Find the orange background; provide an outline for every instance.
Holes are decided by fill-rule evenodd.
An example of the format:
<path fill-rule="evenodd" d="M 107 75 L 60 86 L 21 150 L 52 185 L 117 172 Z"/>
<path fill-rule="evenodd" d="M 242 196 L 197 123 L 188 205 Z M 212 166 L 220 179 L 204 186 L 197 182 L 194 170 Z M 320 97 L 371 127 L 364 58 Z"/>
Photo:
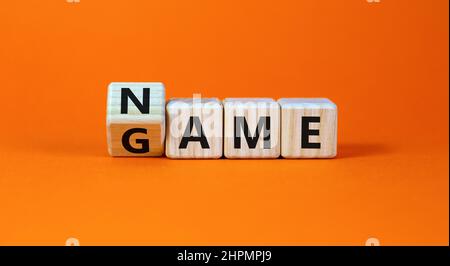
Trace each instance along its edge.
<path fill-rule="evenodd" d="M 2 121 L 0 131 L 0 244 L 63 245 L 68 237 L 77 237 L 82 245 L 202 245 L 217 244 L 250 245 L 259 244 L 282 245 L 363 245 L 368 237 L 377 237 L 383 245 L 449 245 L 449 121 L 448 0 L 383 0 L 379 3 L 369 3 L 365 0 L 191 1 L 80 0 L 76 5 L 62 0 L 2 1 L 0 9 L 0 72 Z M 167 97 L 188 97 L 197 91 L 205 97 L 329 97 L 339 106 L 339 129 L 338 158 L 329 160 L 171 160 L 164 158 L 110 158 L 107 153 L 105 120 L 107 84 L 112 81 L 160 81 L 165 82 Z"/>

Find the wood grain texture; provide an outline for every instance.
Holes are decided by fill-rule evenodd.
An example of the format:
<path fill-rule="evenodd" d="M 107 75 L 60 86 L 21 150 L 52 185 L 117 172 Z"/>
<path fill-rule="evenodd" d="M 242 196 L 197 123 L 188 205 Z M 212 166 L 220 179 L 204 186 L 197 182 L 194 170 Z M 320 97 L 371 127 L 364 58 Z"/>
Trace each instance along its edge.
<path fill-rule="evenodd" d="M 224 155 L 228 158 L 278 158 L 280 154 L 280 107 L 278 103 L 272 99 L 268 98 L 228 98 L 223 101 L 224 107 Z M 248 132 L 247 137 L 255 138 L 258 125 L 263 117 L 268 117 L 270 126 L 267 131 L 264 130 L 265 126 L 261 129 L 259 138 L 257 140 L 256 146 L 250 147 L 244 135 L 243 128 L 239 125 L 235 126 L 235 117 L 244 117 L 248 125 Z M 241 135 L 239 148 L 235 147 L 235 141 L 235 135 Z M 264 141 L 265 136 L 268 141 Z"/>
<path fill-rule="evenodd" d="M 108 151 L 111 156 L 161 156 L 164 151 L 165 127 L 165 93 L 164 84 L 157 82 L 128 82 L 124 83 L 114 82 L 108 86 L 107 113 L 107 133 Z M 142 113 L 132 100 L 127 97 L 127 113 L 121 113 L 122 88 L 129 88 L 136 97 L 140 103 L 144 103 L 144 88 L 149 88 L 149 113 Z M 147 133 L 135 133 L 130 136 L 129 141 L 130 145 L 134 148 L 139 149 L 143 147 L 142 141 L 148 141 L 149 151 L 142 153 L 137 153 L 131 152 L 124 147 L 122 143 L 122 138 L 125 132 L 134 128 L 143 128 Z"/>
<path fill-rule="evenodd" d="M 223 151 L 223 107 L 221 101 L 216 98 L 174 98 L 169 101 L 166 108 L 167 114 L 166 154 L 168 158 L 179 159 L 198 158 L 196 159 L 207 158 L 218 158 L 222 157 Z M 201 136 L 202 132 L 208 146 L 202 146 L 201 141 L 188 141 L 186 147 L 180 147 L 183 136 L 190 137 L 188 136 L 197 137 Z M 191 116 L 201 123 L 193 122 L 191 132 L 190 127 Z"/>
<path fill-rule="evenodd" d="M 283 98 L 278 100 L 281 107 L 281 155 L 285 158 L 328 158 L 335 157 L 337 153 L 337 106 L 329 100 L 324 98 Z M 318 135 L 310 135 L 308 141 L 312 143 L 320 143 L 320 148 L 306 148 L 302 147 L 302 117 L 320 117 L 320 123 L 309 123 L 309 129 L 314 130 L 319 130 Z"/>

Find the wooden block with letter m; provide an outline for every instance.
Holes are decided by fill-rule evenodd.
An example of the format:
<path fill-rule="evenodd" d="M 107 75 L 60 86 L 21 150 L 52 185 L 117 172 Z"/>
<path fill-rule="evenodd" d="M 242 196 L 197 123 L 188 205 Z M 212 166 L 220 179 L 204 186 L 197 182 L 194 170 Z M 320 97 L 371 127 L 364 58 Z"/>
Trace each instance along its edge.
<path fill-rule="evenodd" d="M 124 83 L 112 82 L 108 88 L 107 113 L 107 131 L 108 151 L 111 156 L 161 156 L 164 151 L 165 125 L 165 89 L 163 84 L 158 82 L 139 83 L 135 82 Z"/>
<path fill-rule="evenodd" d="M 268 98 L 228 98 L 224 100 L 224 153 L 226 158 L 278 158 L 280 154 L 280 107 L 278 103 L 272 99 Z"/>

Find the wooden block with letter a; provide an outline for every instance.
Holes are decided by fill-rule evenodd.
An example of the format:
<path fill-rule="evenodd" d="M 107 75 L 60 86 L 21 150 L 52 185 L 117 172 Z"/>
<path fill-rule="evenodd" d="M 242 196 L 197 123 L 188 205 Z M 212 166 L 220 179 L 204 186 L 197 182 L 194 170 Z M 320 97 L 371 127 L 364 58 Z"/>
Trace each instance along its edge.
<path fill-rule="evenodd" d="M 337 108 L 335 104 L 328 99 L 322 98 L 283 98 L 278 100 L 281 107 L 281 155 L 285 158 L 328 158 L 335 157 L 337 153 Z"/>
<path fill-rule="evenodd" d="M 112 82 L 108 88 L 107 113 L 107 131 L 108 151 L 111 156 L 161 156 L 164 151 L 165 125 L 165 89 L 163 84 L 158 82 L 140 83 L 128 82 L 130 83 L 122 83 Z"/>
<path fill-rule="evenodd" d="M 224 100 L 224 110 L 225 114 L 224 119 L 224 153 L 227 158 L 278 158 L 280 154 L 280 107 L 278 103 L 272 99 L 266 98 L 228 98 Z"/>
<path fill-rule="evenodd" d="M 220 101 L 215 98 L 200 98 L 195 96 L 192 98 L 185 98 L 171 99 L 166 106 L 167 113 L 166 156 L 170 158 L 220 158 L 223 153 L 223 107 Z"/>

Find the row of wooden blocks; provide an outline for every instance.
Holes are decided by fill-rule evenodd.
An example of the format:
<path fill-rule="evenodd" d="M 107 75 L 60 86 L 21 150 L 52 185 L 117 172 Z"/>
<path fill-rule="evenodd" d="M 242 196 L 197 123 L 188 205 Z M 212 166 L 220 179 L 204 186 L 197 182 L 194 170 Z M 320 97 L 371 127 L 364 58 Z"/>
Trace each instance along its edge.
<path fill-rule="evenodd" d="M 331 158 L 337 155 L 337 106 L 329 100 L 322 98 L 283 98 L 276 101 L 269 98 L 227 98 L 222 101 L 216 98 L 201 98 L 198 94 L 191 98 L 173 98 L 166 105 L 164 84 L 158 82 L 142 83 L 129 82 L 125 83 L 114 82 L 109 85 L 107 107 L 107 137 L 110 156 L 161 156 L 165 153 L 168 158 L 221 158 L 224 154 L 225 158 L 277 158 L 281 156 L 285 158 Z"/>

